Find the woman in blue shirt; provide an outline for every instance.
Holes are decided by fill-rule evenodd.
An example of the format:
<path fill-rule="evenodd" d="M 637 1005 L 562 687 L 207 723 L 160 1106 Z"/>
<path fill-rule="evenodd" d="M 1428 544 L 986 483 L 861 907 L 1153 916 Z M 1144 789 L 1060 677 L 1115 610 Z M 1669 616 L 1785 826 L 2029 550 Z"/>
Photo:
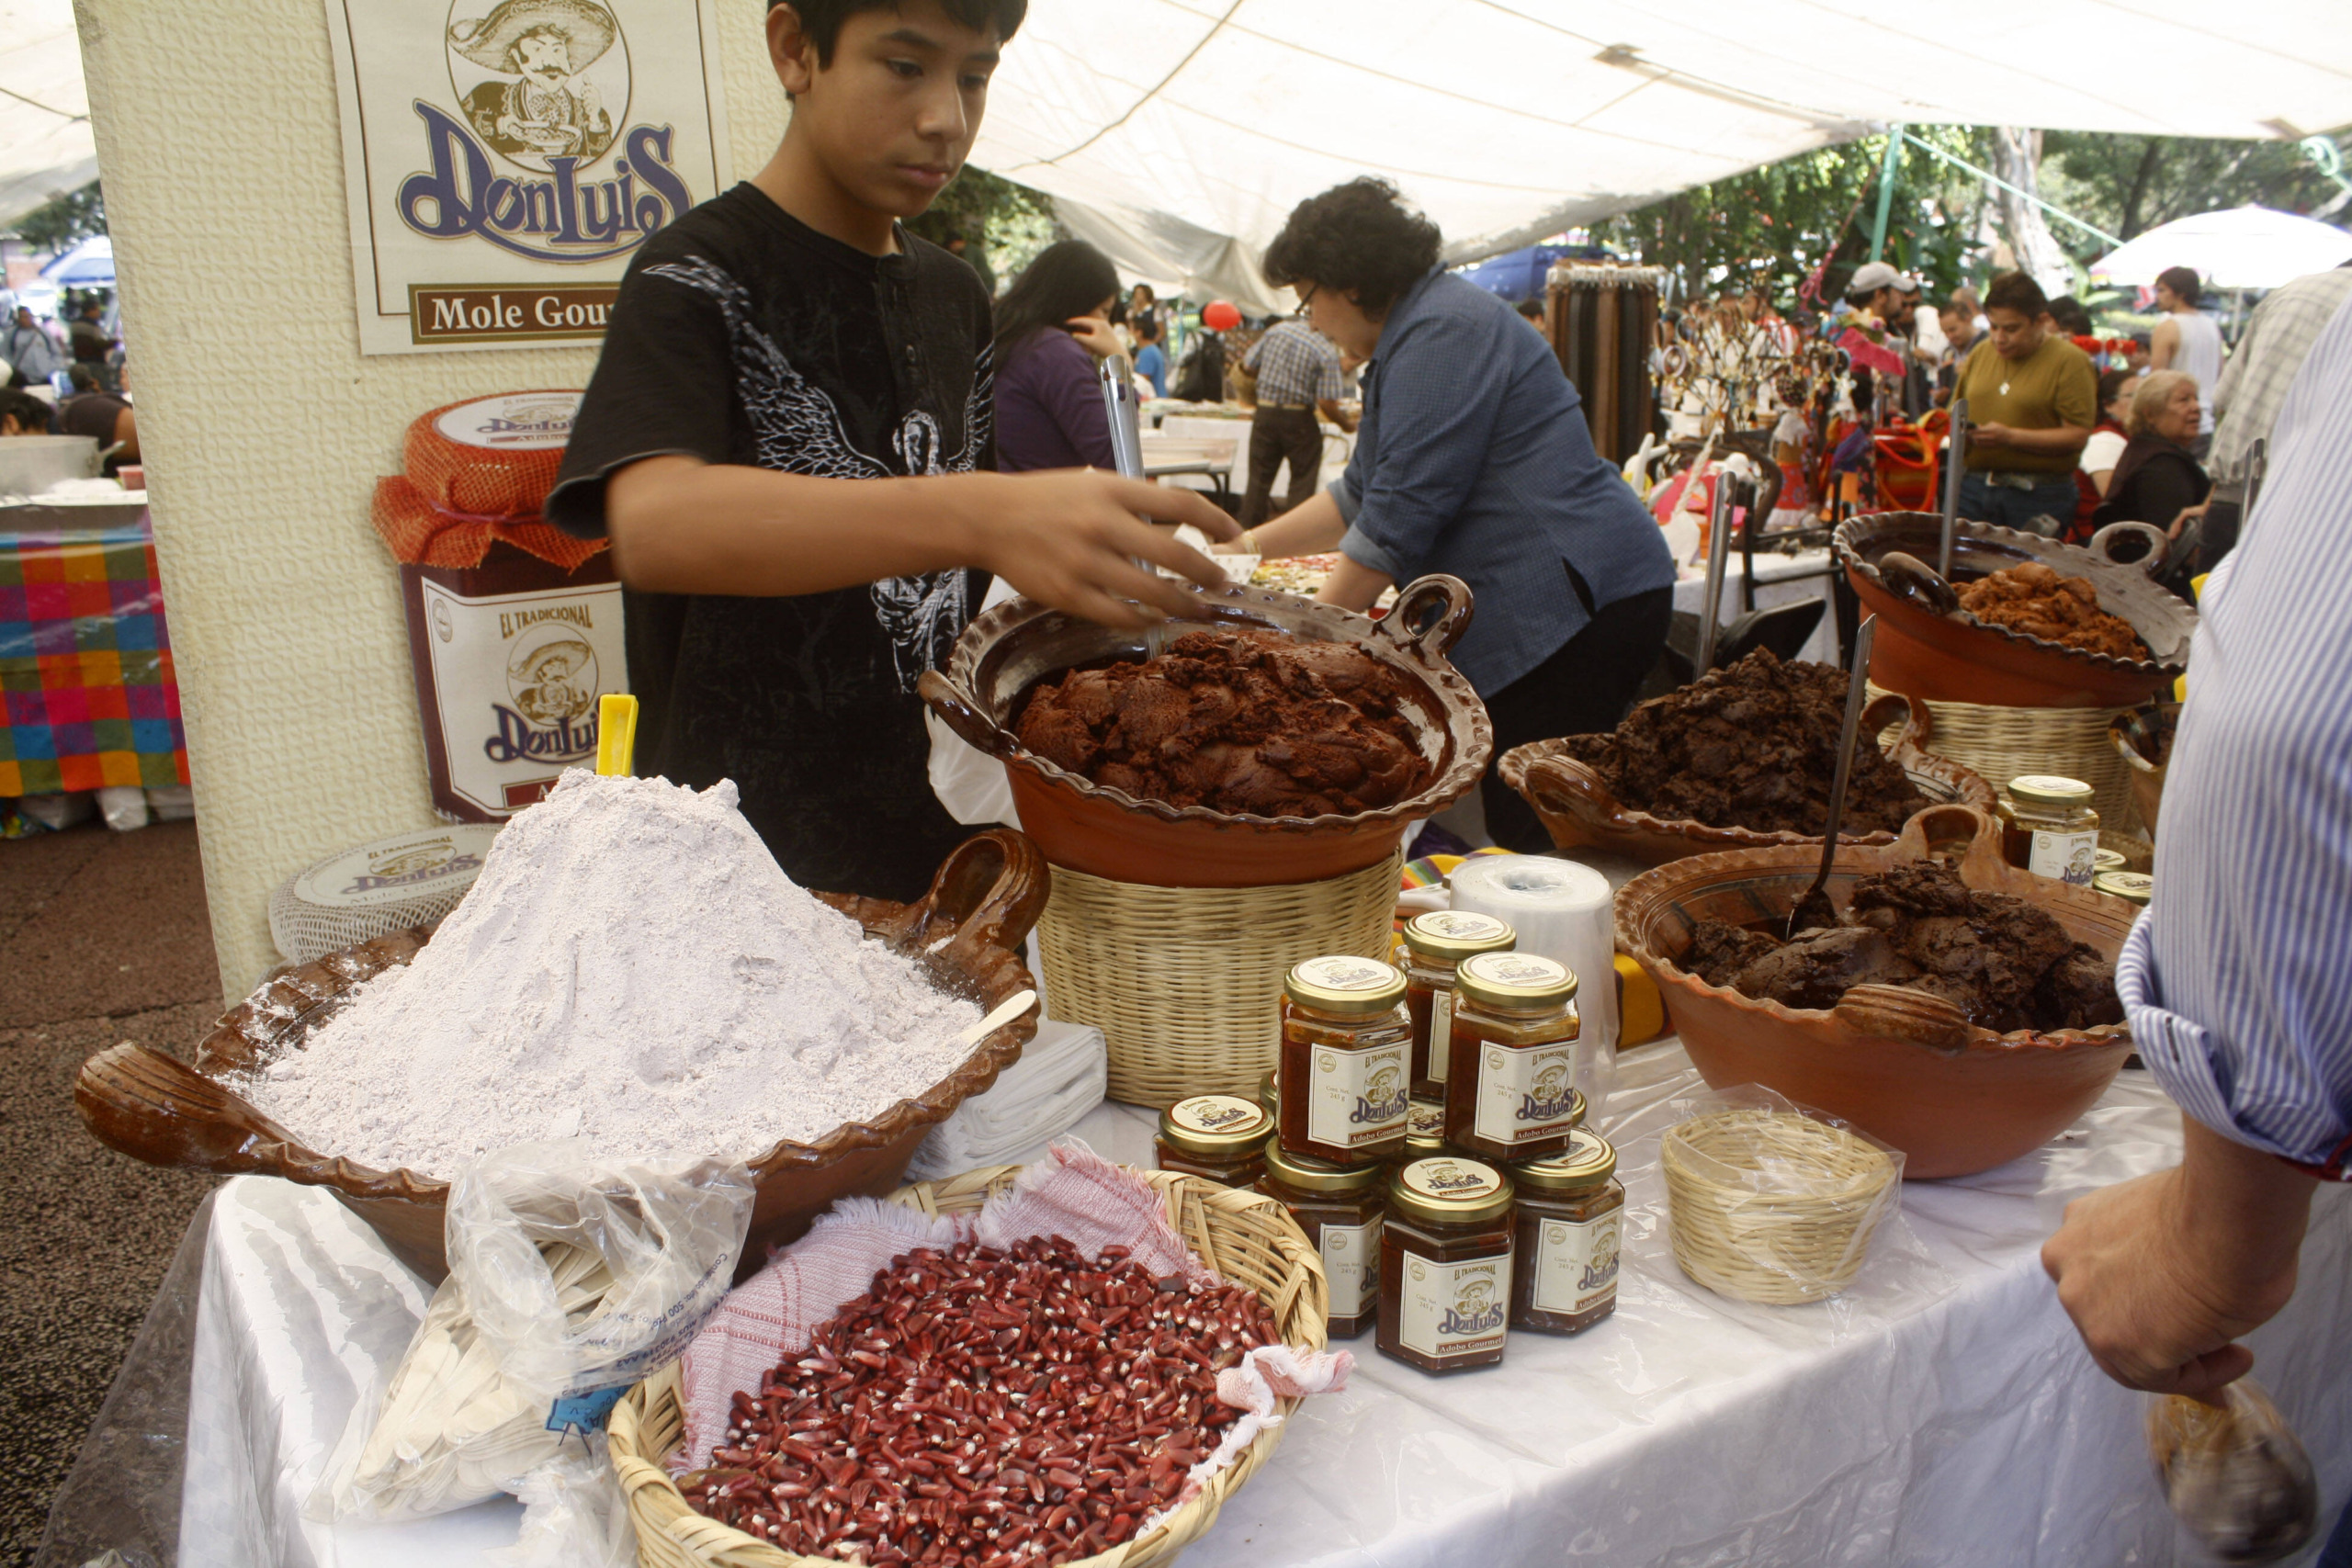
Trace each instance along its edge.
<path fill-rule="evenodd" d="M 1476 596 L 1476 615 L 1452 659 L 1486 702 L 1496 733 L 1496 757 L 1526 741 L 1612 729 L 1664 649 L 1676 569 L 1657 525 L 1592 444 L 1577 393 L 1549 345 L 1502 300 L 1440 268 L 1440 231 L 1383 181 L 1363 177 L 1300 203 L 1265 254 L 1269 282 L 1296 288 L 1312 324 L 1348 355 L 1367 360 L 1357 445 L 1344 477 L 1301 506 L 1245 536 L 1240 548 L 1275 558 L 1338 549 L 1343 558 L 1319 597 L 1355 609 L 1368 608 L 1386 587 L 1434 571 L 1462 578 Z M 1482 790 L 1488 833 L 1498 845 L 1529 853 L 1554 848 L 1533 810 L 1490 769 Z"/>

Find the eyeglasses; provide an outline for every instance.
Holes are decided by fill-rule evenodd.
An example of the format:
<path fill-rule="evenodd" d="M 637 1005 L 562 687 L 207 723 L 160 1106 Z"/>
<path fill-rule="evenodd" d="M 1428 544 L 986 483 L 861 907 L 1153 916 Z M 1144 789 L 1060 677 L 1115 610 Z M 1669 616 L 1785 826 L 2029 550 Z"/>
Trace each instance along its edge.
<path fill-rule="evenodd" d="M 1308 309 L 1312 299 L 1319 286 L 1312 283 L 1304 284 L 1299 299 L 1299 303 L 1294 314 L 1304 319 L 1308 313 Z"/>

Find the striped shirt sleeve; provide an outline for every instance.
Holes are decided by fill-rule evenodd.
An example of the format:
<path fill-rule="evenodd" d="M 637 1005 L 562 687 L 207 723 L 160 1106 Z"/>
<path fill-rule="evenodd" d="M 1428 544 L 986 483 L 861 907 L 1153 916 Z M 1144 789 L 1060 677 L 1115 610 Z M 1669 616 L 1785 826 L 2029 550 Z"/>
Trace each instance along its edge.
<path fill-rule="evenodd" d="M 2239 547 L 2208 586 L 2189 667 L 2188 696 L 2166 773 L 2153 904 L 2129 936 L 2117 979 L 2140 1054 L 2188 1114 L 2225 1136 L 2340 1178 L 2352 1137 L 2352 301 L 2322 332 L 2286 398 L 2273 432 L 2269 474 Z"/>

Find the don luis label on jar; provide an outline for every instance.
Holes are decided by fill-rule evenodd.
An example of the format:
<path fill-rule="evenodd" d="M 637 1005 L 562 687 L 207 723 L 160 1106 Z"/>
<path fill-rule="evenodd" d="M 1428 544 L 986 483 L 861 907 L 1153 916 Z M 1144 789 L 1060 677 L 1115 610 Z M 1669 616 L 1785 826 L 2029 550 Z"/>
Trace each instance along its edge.
<path fill-rule="evenodd" d="M 1408 1109 L 1408 1060 L 1405 1041 L 1358 1051 L 1317 1049 L 1312 1054 L 1308 1107 L 1308 1137 L 1314 1142 L 1340 1148 L 1356 1148 L 1401 1137 Z"/>
<path fill-rule="evenodd" d="M 1433 1261 L 1408 1249 L 1404 1252 L 1397 1334 L 1404 1346 L 1437 1360 L 1473 1355 L 1499 1348 L 1504 1342 L 1510 1298 L 1511 1259 L 1508 1257 L 1452 1264 Z"/>
<path fill-rule="evenodd" d="M 1573 1041 L 1515 1048 L 1489 1042 L 1482 1044 L 1474 1124 L 1477 1136 L 1504 1147 L 1556 1134 L 1571 1126 L 1575 1113 L 1575 1045 Z"/>
<path fill-rule="evenodd" d="M 2070 833 L 2039 829 L 2032 833 L 2027 868 L 2033 874 L 2080 886 L 2090 886 L 2095 874 L 2098 841 L 2097 831 Z"/>
<path fill-rule="evenodd" d="M 1319 1248 L 1329 1284 L 1329 1316 L 1344 1317 L 1359 1315 L 1374 1301 L 1377 1292 L 1377 1258 L 1381 1242 L 1382 1222 L 1377 1216 L 1367 1224 L 1355 1226 L 1324 1224 L 1320 1229 Z"/>
<path fill-rule="evenodd" d="M 1567 1314 L 1582 1313 L 1615 1293 L 1618 1272 L 1622 1209 L 1584 1223 L 1544 1220 L 1538 1231 L 1532 1303 L 1540 1311 Z"/>

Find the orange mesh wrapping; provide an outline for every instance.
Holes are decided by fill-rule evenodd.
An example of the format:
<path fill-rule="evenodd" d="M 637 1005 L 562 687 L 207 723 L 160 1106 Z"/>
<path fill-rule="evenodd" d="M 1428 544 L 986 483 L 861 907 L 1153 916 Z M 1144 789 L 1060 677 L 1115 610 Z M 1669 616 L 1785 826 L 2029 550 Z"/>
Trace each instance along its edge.
<path fill-rule="evenodd" d="M 433 409 L 411 423 L 404 444 L 405 474 L 378 481 L 372 512 L 372 524 L 400 562 L 461 570 L 480 565 L 493 541 L 502 540 L 568 571 L 606 547 L 604 540 L 576 538 L 541 520 L 542 506 L 556 479 L 564 455 L 561 446 L 494 450 L 451 440 L 437 426 L 443 415 L 480 399 Z"/>

